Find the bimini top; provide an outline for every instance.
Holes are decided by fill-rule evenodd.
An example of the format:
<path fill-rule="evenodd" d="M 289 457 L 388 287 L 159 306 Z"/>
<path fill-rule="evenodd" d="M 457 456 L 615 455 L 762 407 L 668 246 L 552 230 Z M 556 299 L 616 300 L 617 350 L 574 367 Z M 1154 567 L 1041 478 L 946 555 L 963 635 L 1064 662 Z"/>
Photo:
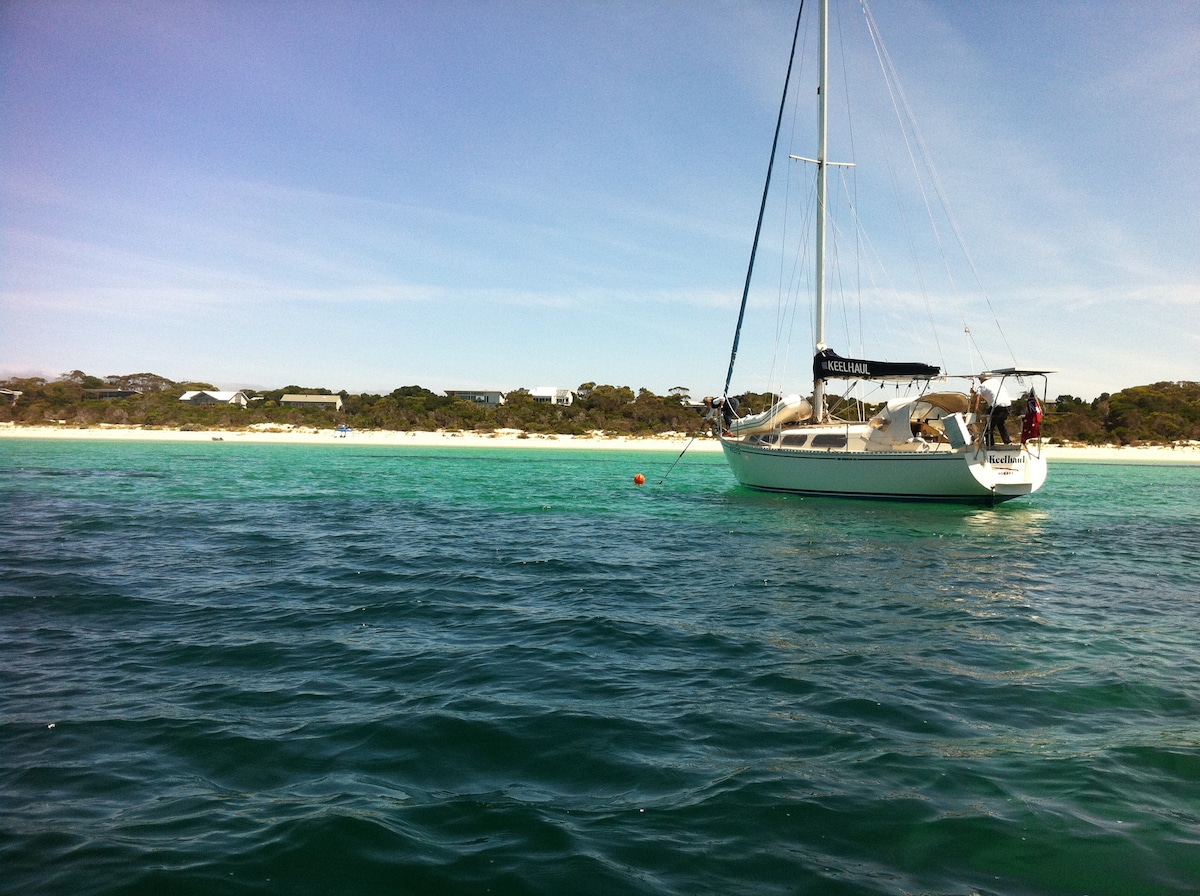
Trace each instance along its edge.
<path fill-rule="evenodd" d="M 940 375 L 941 369 L 936 366 L 914 362 L 889 362 L 844 358 L 839 356 L 831 349 L 826 348 L 818 352 L 814 358 L 814 379 L 820 380 L 831 379 L 864 380 L 898 380 L 903 381 L 934 378 Z"/>
<path fill-rule="evenodd" d="M 975 376 L 980 377 L 992 377 L 1015 376 L 1021 377 L 1025 376 L 1046 375 L 1059 372 L 1057 369 L 1045 368 L 1039 368 L 1012 367 L 1008 368 L 1002 368 L 985 371 Z"/>

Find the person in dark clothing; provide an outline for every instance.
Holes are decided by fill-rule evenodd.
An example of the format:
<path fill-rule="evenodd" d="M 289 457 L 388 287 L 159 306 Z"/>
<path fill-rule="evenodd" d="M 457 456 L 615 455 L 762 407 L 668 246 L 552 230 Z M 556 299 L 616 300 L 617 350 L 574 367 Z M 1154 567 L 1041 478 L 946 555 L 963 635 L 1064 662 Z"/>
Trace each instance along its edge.
<path fill-rule="evenodd" d="M 1012 398 L 1004 387 L 1003 381 L 995 382 L 987 374 L 980 376 L 974 410 L 978 412 L 981 397 L 991 407 L 990 422 L 985 434 L 985 444 L 990 447 L 995 444 L 994 437 L 998 429 L 1006 446 L 1012 444 L 1006 424 L 1010 413 Z"/>
<path fill-rule="evenodd" d="M 706 421 L 712 421 L 714 436 L 729 431 L 729 427 L 735 417 L 739 403 L 736 398 L 706 396 L 703 401 L 704 405 L 708 410 L 705 417 Z"/>

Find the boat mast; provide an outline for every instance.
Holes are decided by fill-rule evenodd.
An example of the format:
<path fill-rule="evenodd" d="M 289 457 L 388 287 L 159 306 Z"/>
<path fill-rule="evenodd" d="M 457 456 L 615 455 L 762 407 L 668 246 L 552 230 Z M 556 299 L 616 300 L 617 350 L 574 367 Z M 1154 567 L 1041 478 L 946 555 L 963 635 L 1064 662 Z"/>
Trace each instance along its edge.
<path fill-rule="evenodd" d="M 828 128 L 827 124 L 828 46 L 828 0 L 820 0 L 819 23 L 819 84 L 817 178 L 817 201 L 818 207 L 816 241 L 816 289 L 814 323 L 814 356 L 818 346 L 825 342 L 825 292 L 827 149 Z M 824 380 L 814 376 L 813 395 L 813 421 L 819 423 L 825 419 L 826 411 Z"/>

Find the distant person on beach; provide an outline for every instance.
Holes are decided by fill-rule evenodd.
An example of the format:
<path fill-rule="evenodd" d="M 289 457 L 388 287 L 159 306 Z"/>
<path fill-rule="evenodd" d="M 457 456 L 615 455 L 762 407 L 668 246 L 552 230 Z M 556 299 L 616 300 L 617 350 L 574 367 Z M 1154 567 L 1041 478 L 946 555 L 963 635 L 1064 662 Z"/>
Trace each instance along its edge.
<path fill-rule="evenodd" d="M 985 432 L 985 443 L 989 448 L 995 444 L 995 431 L 999 431 L 1006 446 L 1012 444 L 1006 424 L 1010 413 L 1012 398 L 1004 387 L 1003 381 L 993 382 L 989 375 L 983 374 L 979 379 L 974 411 L 978 413 L 981 397 L 990 406 L 991 410 L 989 426 Z"/>

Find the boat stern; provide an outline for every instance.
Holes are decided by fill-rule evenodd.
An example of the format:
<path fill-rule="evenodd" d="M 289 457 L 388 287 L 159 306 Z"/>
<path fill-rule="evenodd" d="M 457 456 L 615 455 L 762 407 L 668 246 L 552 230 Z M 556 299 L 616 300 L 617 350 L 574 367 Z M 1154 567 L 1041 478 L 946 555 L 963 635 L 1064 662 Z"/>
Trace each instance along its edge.
<path fill-rule="evenodd" d="M 987 486 L 1000 501 L 1028 495 L 1036 491 L 1044 484 L 1047 474 L 1046 456 L 1036 449 L 1032 450 L 1027 445 L 995 447 L 978 453 L 978 462 L 972 464 L 972 471 L 981 484 Z"/>

